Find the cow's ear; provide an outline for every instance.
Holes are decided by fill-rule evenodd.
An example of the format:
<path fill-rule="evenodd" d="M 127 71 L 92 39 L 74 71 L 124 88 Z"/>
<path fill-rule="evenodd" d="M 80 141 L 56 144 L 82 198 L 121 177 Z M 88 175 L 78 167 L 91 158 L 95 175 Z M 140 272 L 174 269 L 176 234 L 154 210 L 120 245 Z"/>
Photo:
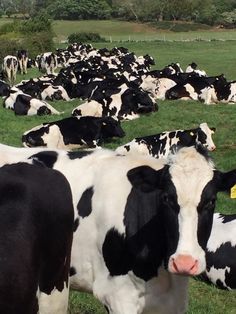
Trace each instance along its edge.
<path fill-rule="evenodd" d="M 151 192 L 155 190 L 160 188 L 164 170 L 164 167 L 160 170 L 156 170 L 148 166 L 141 166 L 132 169 L 128 171 L 127 176 L 133 187 L 137 188 L 143 192 Z"/>
<path fill-rule="evenodd" d="M 229 192 L 232 187 L 236 184 L 236 169 L 235 169 L 228 172 L 223 173 L 219 171 L 215 171 L 215 177 L 217 181 L 217 187 L 218 191 L 227 191 Z"/>

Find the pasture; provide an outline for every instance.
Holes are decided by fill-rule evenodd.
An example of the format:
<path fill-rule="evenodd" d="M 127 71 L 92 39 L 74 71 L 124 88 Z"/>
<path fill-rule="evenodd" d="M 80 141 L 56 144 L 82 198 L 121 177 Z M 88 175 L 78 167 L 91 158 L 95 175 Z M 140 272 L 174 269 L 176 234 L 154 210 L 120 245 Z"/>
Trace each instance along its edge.
<path fill-rule="evenodd" d="M 196 127 L 202 122 L 207 122 L 209 126 L 217 128 L 213 138 L 217 148 L 211 154 L 217 167 L 222 170 L 228 170 L 236 167 L 236 104 L 220 104 L 207 106 L 201 103 L 192 101 L 158 101 L 159 110 L 154 113 L 142 116 L 136 120 L 123 122 L 122 126 L 127 135 L 123 138 L 115 140 L 105 146 L 112 149 L 131 140 L 135 137 L 158 133 L 165 130 L 184 129 Z M 236 80 L 236 41 L 184 42 L 155 41 L 151 42 L 129 42 L 121 43 L 93 44 L 97 48 L 104 47 L 125 46 L 138 55 L 148 54 L 154 57 L 156 64 L 153 68 L 159 69 L 172 62 L 179 62 L 184 69 L 193 61 L 197 63 L 200 69 L 204 69 L 209 76 L 224 73 L 228 80 Z M 236 292 L 222 291 L 195 280 L 191 280 L 190 295 L 190 306 L 187 314 L 235 314 L 236 302 Z M 23 132 L 41 123 L 58 120 L 59 116 L 19 116 L 15 116 L 13 112 L 3 108 L 0 100 L 0 142 L 8 145 L 21 146 L 21 136 Z M 70 314 L 76 314 L 105 314 L 103 307 L 88 294 L 72 292 L 70 296 Z M 236 213 L 236 199 L 230 199 L 228 195 L 220 194 L 216 210 L 225 213 Z M 57 110 L 65 112 L 59 118 L 69 117 L 72 110 L 82 101 L 74 100 L 70 102 L 50 102 Z M 39 72 L 35 69 L 30 71 L 27 75 L 18 75 L 18 81 L 26 78 L 40 76 Z"/>

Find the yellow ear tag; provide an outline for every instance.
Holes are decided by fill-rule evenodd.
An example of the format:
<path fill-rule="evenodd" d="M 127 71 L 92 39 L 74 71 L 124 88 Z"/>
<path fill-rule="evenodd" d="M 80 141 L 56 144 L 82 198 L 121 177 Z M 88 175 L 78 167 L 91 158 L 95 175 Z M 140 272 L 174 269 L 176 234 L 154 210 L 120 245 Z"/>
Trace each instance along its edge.
<path fill-rule="evenodd" d="M 231 188 L 230 193 L 230 198 L 236 198 L 236 185 L 235 185 Z"/>

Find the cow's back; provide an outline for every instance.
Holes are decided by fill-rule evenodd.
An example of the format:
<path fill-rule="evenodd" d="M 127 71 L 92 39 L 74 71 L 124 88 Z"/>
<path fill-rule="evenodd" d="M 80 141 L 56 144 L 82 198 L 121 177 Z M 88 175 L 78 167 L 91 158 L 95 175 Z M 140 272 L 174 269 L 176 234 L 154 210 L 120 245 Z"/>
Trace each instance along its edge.
<path fill-rule="evenodd" d="M 0 253 L 1 257 L 0 262 L 1 273 L 0 278 L 0 305 L 1 313 L 9 313 L 30 314 L 37 313 L 40 308 L 40 295 L 45 294 L 49 295 L 55 290 L 62 291 L 67 284 L 68 278 L 68 271 L 70 263 L 70 253 L 72 238 L 73 216 L 72 200 L 70 187 L 66 179 L 59 172 L 46 168 L 21 163 L 13 165 L 6 165 L 0 169 L 0 213 L 1 217 L 0 224 Z"/>

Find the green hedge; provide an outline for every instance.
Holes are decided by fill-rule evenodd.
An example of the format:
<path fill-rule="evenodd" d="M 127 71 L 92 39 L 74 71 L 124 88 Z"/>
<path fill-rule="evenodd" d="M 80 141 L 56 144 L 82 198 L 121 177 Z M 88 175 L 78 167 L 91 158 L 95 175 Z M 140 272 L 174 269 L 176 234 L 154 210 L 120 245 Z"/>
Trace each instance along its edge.
<path fill-rule="evenodd" d="M 106 39 L 102 37 L 97 33 L 89 32 L 82 32 L 80 33 L 73 33 L 68 36 L 68 41 L 69 43 L 80 42 L 86 43 L 87 42 L 106 42 Z"/>

